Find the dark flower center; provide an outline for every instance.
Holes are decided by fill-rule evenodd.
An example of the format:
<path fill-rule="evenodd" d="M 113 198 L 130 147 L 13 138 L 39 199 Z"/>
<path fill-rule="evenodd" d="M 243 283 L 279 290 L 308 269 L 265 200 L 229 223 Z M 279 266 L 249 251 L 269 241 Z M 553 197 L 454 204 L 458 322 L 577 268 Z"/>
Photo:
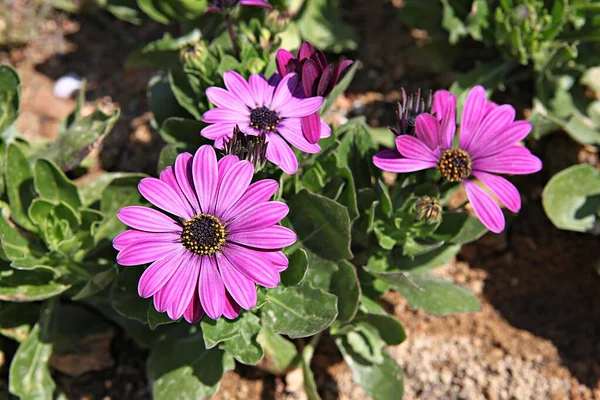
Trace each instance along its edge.
<path fill-rule="evenodd" d="M 440 172 L 445 179 L 451 182 L 459 182 L 469 177 L 472 170 L 472 162 L 470 156 L 464 151 L 460 149 L 455 149 L 451 150 L 447 150 L 442 153 L 438 166 Z"/>
<path fill-rule="evenodd" d="M 250 117 L 250 126 L 262 132 L 267 131 L 274 131 L 281 120 L 281 117 L 278 116 L 276 112 L 264 106 L 260 107 L 257 107 L 251 110 Z"/>
<path fill-rule="evenodd" d="M 219 219 L 212 215 L 206 214 L 200 214 L 187 221 L 184 222 L 184 228 L 181 234 L 181 242 L 184 247 L 195 254 L 202 255 L 211 255 L 218 251 L 224 244 L 226 240 L 226 233 L 224 224 Z"/>

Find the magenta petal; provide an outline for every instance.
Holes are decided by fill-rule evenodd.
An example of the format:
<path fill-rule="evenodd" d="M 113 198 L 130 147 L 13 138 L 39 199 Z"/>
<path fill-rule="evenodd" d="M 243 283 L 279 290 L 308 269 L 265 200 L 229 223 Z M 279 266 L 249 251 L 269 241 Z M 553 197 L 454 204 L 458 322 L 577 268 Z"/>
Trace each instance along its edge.
<path fill-rule="evenodd" d="M 523 147 L 515 145 L 507 149 L 500 153 L 485 157 L 473 159 L 473 170 L 501 174 L 515 174 L 513 175 L 529 174 L 537 172 L 542 169 L 542 163 L 540 159 L 532 154 L 529 150 Z"/>
<path fill-rule="evenodd" d="M 184 257 L 186 251 L 182 246 L 178 251 L 174 251 L 166 256 L 159 259 L 151 264 L 143 273 L 138 283 L 138 293 L 140 297 L 145 298 L 151 297 L 164 287 L 169 280 L 178 269 Z"/>
<path fill-rule="evenodd" d="M 149 177 L 141 180 L 138 185 L 138 189 L 143 196 L 152 204 L 172 214 L 185 219 L 194 216 L 189 214 L 177 193 L 166 183 L 156 178 Z"/>
<path fill-rule="evenodd" d="M 251 92 L 255 102 L 255 106 L 263 106 L 272 99 L 268 98 L 267 100 L 267 95 L 269 86 L 266 80 L 263 75 L 259 74 L 252 74 L 249 79 L 249 84 Z M 246 112 L 248 111 L 246 108 Z"/>
<path fill-rule="evenodd" d="M 279 49 L 277 53 L 276 58 L 277 67 L 279 74 L 283 77 L 287 75 L 287 67 L 286 69 L 288 62 L 292 59 L 294 59 L 294 56 L 287 50 L 283 49 Z"/>
<path fill-rule="evenodd" d="M 271 109 L 278 111 L 294 99 L 292 95 L 298 85 L 299 79 L 298 75 L 295 73 L 290 73 L 285 76 L 277 86 L 274 93 L 270 106 Z"/>
<path fill-rule="evenodd" d="M 217 263 L 226 289 L 236 302 L 244 309 L 249 310 L 256 305 L 257 297 L 257 293 L 255 285 L 252 281 L 238 271 L 231 263 L 228 258 L 222 255 L 217 255 Z"/>
<path fill-rule="evenodd" d="M 244 113 L 236 110 L 232 110 L 225 108 L 214 108 L 205 112 L 202 117 L 202 121 L 206 123 L 213 123 L 234 124 L 243 122 L 248 121 L 249 111 Z"/>
<path fill-rule="evenodd" d="M 505 221 L 501 209 L 491 196 L 473 182 L 469 180 L 463 180 L 463 184 L 465 188 L 467 196 L 472 206 L 475 213 L 486 228 L 493 232 L 498 233 L 503 232 L 505 225 Z"/>
<path fill-rule="evenodd" d="M 287 103 L 282 105 L 279 109 L 280 115 L 286 118 L 295 117 L 303 117 L 315 113 L 319 110 L 322 105 L 324 101 L 324 97 L 310 97 L 305 99 L 297 99 L 295 98 Z"/>
<path fill-rule="evenodd" d="M 302 67 L 302 78 L 301 78 L 304 95 L 307 97 L 309 97 L 317 94 L 317 79 L 319 75 L 319 71 L 317 66 L 314 61 L 310 60 L 306 60 Z"/>
<path fill-rule="evenodd" d="M 338 83 L 342 73 L 351 65 L 353 64 L 353 60 L 342 60 L 337 66 L 334 77 L 334 83 L 336 84 Z"/>
<path fill-rule="evenodd" d="M 279 272 L 286 270 L 289 265 L 289 260 L 282 251 L 262 251 L 261 254 L 263 258 L 273 264 L 274 268 Z"/>
<path fill-rule="evenodd" d="M 241 0 L 239 4 L 249 6 L 254 6 L 266 8 L 272 8 L 272 5 L 266 1 L 262 0 Z"/>
<path fill-rule="evenodd" d="M 328 64 L 320 78 L 316 94 L 320 96 L 325 96 L 329 94 L 333 87 L 334 81 L 335 72 L 333 64 Z"/>
<path fill-rule="evenodd" d="M 169 185 L 175 192 L 179 198 L 181 203 L 184 207 L 187 215 L 190 217 L 194 216 L 196 213 L 183 192 L 180 187 L 175 176 L 174 168 L 171 166 L 167 166 L 160 174 L 159 179 Z"/>
<path fill-rule="evenodd" d="M 465 101 L 462 114 L 460 136 L 460 149 L 468 150 L 478 126 L 481 122 L 485 115 L 487 101 L 485 89 L 481 86 L 475 86 L 470 91 Z"/>
<path fill-rule="evenodd" d="M 238 201 L 228 210 L 224 211 L 222 217 L 224 221 L 228 221 L 246 210 L 256 205 L 269 200 L 278 189 L 279 187 L 278 183 L 274 180 L 270 179 L 264 179 L 250 185 L 246 191 Z"/>
<path fill-rule="evenodd" d="M 137 242 L 142 242 L 152 241 L 168 243 L 173 243 L 178 241 L 180 237 L 179 233 L 170 232 L 160 233 L 141 231 L 130 229 L 117 235 L 113 241 L 113 247 L 117 250 L 122 250 L 128 246 Z"/>
<path fill-rule="evenodd" d="M 218 182 L 217 187 L 221 186 L 223 179 L 225 175 L 240 159 L 235 155 L 230 154 L 223 157 L 219 160 L 217 164 L 218 170 Z"/>
<path fill-rule="evenodd" d="M 140 242 L 132 244 L 128 246 L 118 253 L 117 258 L 116 257 L 118 263 L 124 266 L 133 266 L 140 265 L 152 262 L 164 257 L 166 253 L 179 251 L 182 245 L 178 242 L 168 243 L 170 242 L 163 242 L 150 241 L 146 242 Z"/>
<path fill-rule="evenodd" d="M 194 180 L 195 190 L 199 200 L 201 209 L 204 213 L 213 214 L 214 208 L 217 192 L 218 172 L 216 155 L 213 147 L 208 145 L 203 145 L 198 150 L 193 160 L 192 169 Z"/>
<path fill-rule="evenodd" d="M 494 138 L 500 135 L 504 135 L 506 130 L 514 120 L 515 116 L 515 109 L 509 105 L 503 105 L 495 108 L 488 114 L 484 118 L 474 134 L 470 144 L 470 148 L 465 150 L 476 156 L 480 155 L 479 147 L 487 143 Z"/>
<path fill-rule="evenodd" d="M 127 225 L 133 228 L 149 232 L 181 232 L 182 228 L 178 223 L 166 215 L 156 210 L 147 207 L 139 206 L 127 206 L 118 211 L 117 214 L 118 219 Z"/>
<path fill-rule="evenodd" d="M 298 51 L 298 58 L 301 60 L 309 58 L 314 53 L 316 49 L 315 48 L 311 43 L 307 41 L 303 41 Z"/>
<path fill-rule="evenodd" d="M 174 320 L 181 318 L 191 302 L 196 292 L 196 287 L 200 270 L 200 258 L 188 252 L 188 259 L 184 261 L 163 289 L 163 295 L 167 304 L 167 315 Z"/>
<path fill-rule="evenodd" d="M 280 280 L 279 274 L 272 264 L 262 257 L 262 252 L 231 244 L 229 244 L 225 253 L 225 255 L 236 269 L 242 274 L 252 281 L 264 287 L 275 287 L 279 284 Z"/>
<path fill-rule="evenodd" d="M 274 225 L 282 220 L 289 213 L 289 208 L 285 203 L 274 201 L 262 203 L 251 208 L 240 214 L 232 221 L 228 224 L 228 232 L 231 234 L 238 232 L 251 231 L 264 229 Z"/>
<path fill-rule="evenodd" d="M 222 88 L 216 87 L 210 87 L 206 89 L 206 95 L 210 101 L 218 107 L 226 109 L 234 110 L 238 113 L 243 113 L 248 111 L 248 109 L 244 103 L 238 97 L 226 90 Z"/>
<path fill-rule="evenodd" d="M 440 143 L 440 123 L 436 118 L 429 114 L 420 114 L 416 119 L 415 127 L 416 135 L 430 150 L 434 150 L 439 147 Z"/>
<path fill-rule="evenodd" d="M 327 138 L 331 136 L 331 127 L 327 124 L 325 122 L 321 121 L 321 138 Z"/>
<path fill-rule="evenodd" d="M 439 153 L 439 150 L 433 151 L 424 143 L 417 138 L 407 135 L 401 135 L 396 138 L 396 146 L 401 155 L 407 158 L 415 160 L 437 163 L 439 158 L 437 152 Z"/>
<path fill-rule="evenodd" d="M 291 175 L 297 172 L 298 166 L 298 162 L 296 156 L 290 147 L 278 134 L 271 133 L 267 136 L 269 145 L 267 147 L 266 156 L 268 160 L 277 165 L 286 173 Z"/>
<path fill-rule="evenodd" d="M 199 295 L 201 304 L 206 313 L 210 318 L 215 319 L 219 318 L 223 314 L 223 310 L 225 306 L 225 288 L 222 280 L 217 268 L 216 262 L 213 257 L 204 257 L 203 256 L 199 282 Z"/>
<path fill-rule="evenodd" d="M 226 137 L 228 138 L 232 136 L 234 128 L 236 125 L 240 126 L 240 124 L 232 123 L 216 123 L 206 127 L 201 130 L 201 135 L 208 139 L 214 140 L 218 138 Z"/>
<path fill-rule="evenodd" d="M 194 215 L 201 213 L 201 208 L 200 208 L 193 184 L 192 163 L 192 155 L 188 153 L 181 153 L 176 159 L 174 172 L 178 183 L 183 193 L 195 212 Z"/>
<path fill-rule="evenodd" d="M 517 189 L 514 185 L 504 178 L 496 175 L 474 170 L 473 176 L 478 179 L 487 186 L 490 190 L 498 199 L 502 203 L 512 212 L 517 213 L 521 207 L 521 198 Z"/>
<path fill-rule="evenodd" d="M 440 121 L 440 127 L 438 143 L 445 149 L 451 148 L 456 130 L 456 117 L 457 99 L 455 95 L 445 90 L 438 90 L 434 95 L 434 101 L 432 110 Z"/>
<path fill-rule="evenodd" d="M 373 156 L 373 162 L 375 166 L 385 171 L 400 173 L 419 171 L 437 166 L 437 163 L 433 162 L 402 158 L 398 152 L 393 150 L 385 150 Z"/>
<path fill-rule="evenodd" d="M 318 142 L 321 137 L 321 131 L 322 123 L 318 111 L 308 116 L 303 117 L 301 120 L 301 126 L 304 136 L 309 143 L 314 144 Z"/>
<path fill-rule="evenodd" d="M 228 71 L 223 74 L 223 78 L 225 85 L 230 92 L 234 94 L 237 98 L 247 106 L 251 108 L 255 106 L 255 102 L 252 96 L 249 85 L 242 76 L 238 73 L 234 71 Z"/>
<path fill-rule="evenodd" d="M 185 320 L 189 323 L 195 323 L 199 321 L 202 317 L 204 315 L 204 311 L 200 305 L 199 296 L 195 290 L 192 300 L 183 315 Z"/>
<path fill-rule="evenodd" d="M 225 298 L 225 303 L 223 311 L 223 316 L 228 319 L 231 320 L 235 319 L 238 317 L 241 310 L 240 306 L 234 300 L 227 292 Z"/>
<path fill-rule="evenodd" d="M 295 243 L 297 239 L 296 234 L 291 229 L 281 226 L 271 226 L 271 227 L 253 231 L 243 231 L 229 234 L 227 240 L 231 242 L 256 248 L 267 249 L 278 249 L 289 246 Z"/>
<path fill-rule="evenodd" d="M 302 132 L 301 125 L 301 120 L 296 118 L 290 118 L 281 123 L 278 129 L 279 134 L 288 142 L 293 146 L 306 153 L 313 154 L 319 153 L 321 151 L 321 147 L 316 143 L 309 143 Z"/>
<path fill-rule="evenodd" d="M 532 126 L 528 121 L 515 121 L 502 131 L 494 135 L 483 142 L 479 142 L 476 150 L 478 156 L 483 157 L 499 153 L 525 139 L 531 130 Z"/>
<path fill-rule="evenodd" d="M 254 173 L 254 167 L 249 161 L 238 161 L 235 165 L 234 164 L 224 177 L 222 183 L 219 188 L 218 197 L 216 202 L 215 213 L 220 215 L 238 201 L 243 194 L 248 188 Z"/>

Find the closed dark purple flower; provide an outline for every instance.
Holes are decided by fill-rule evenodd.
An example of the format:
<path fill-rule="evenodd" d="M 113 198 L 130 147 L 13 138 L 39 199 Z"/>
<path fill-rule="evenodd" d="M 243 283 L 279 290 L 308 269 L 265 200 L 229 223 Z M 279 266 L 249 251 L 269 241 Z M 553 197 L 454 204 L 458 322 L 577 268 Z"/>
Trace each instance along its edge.
<path fill-rule="evenodd" d="M 325 54 L 321 51 L 316 49 L 311 43 L 305 41 L 302 44 L 296 56 L 284 49 L 280 49 L 277 54 L 277 64 L 278 72 L 282 77 L 293 72 L 298 74 L 301 78 L 301 83 L 305 97 L 321 96 L 327 96 L 337 84 L 343 71 L 354 62 L 350 60 L 344 60 L 339 63 L 329 63 L 326 58 Z M 318 112 L 302 119 L 302 124 L 303 132 L 307 140 L 311 143 L 316 143 L 321 137 L 321 126 Z"/>

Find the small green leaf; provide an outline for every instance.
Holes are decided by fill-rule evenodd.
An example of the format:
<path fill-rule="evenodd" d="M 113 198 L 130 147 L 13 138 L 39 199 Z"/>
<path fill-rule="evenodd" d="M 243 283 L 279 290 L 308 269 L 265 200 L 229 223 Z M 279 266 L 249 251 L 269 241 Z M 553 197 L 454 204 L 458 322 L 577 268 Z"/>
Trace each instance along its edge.
<path fill-rule="evenodd" d="M 306 345 L 302 352 L 301 363 L 303 375 L 303 384 L 305 392 L 307 396 L 308 400 L 322 400 L 317 390 L 317 386 L 314 377 L 314 375 L 310 367 L 311 361 L 314 354 L 315 349 L 320 339 L 320 335 L 317 335 Z"/>
<path fill-rule="evenodd" d="M 345 24 L 342 19 L 338 0 L 311 0 L 305 4 L 298 20 L 298 24 L 302 38 L 312 43 L 317 47 L 323 50 L 329 50 L 337 53 L 347 50 L 354 50 L 358 47 L 356 34 L 351 27 Z"/>
<path fill-rule="evenodd" d="M 2 302 L 0 305 L 0 334 L 10 338 L 18 342 L 23 342 L 28 336 L 32 327 L 34 326 L 38 319 L 39 315 L 39 306 L 35 303 L 6 303 Z"/>
<path fill-rule="evenodd" d="M 206 126 L 200 122 L 190 119 L 178 118 L 172 117 L 164 121 L 161 127 L 161 131 L 160 132 L 162 137 L 167 143 L 174 144 L 186 144 L 196 148 L 208 142 L 200 135 L 200 131 Z"/>
<path fill-rule="evenodd" d="M 0 247 L 2 251 L 1 256 L 8 260 L 16 260 L 25 258 L 30 256 L 29 242 L 19 233 L 17 229 L 13 228 L 2 214 L 0 217 Z"/>
<path fill-rule="evenodd" d="M 107 269 L 95 274 L 92 279 L 88 280 L 81 290 L 80 290 L 71 298 L 74 300 L 80 300 L 87 297 L 92 296 L 100 292 L 110 285 L 113 281 L 119 274 L 119 270 L 116 265 L 112 265 Z"/>
<path fill-rule="evenodd" d="M 35 188 L 40 197 L 55 202 L 63 201 L 76 209 L 82 206 L 76 185 L 66 177 L 64 173 L 60 170 L 54 162 L 44 159 L 37 159 L 34 165 L 33 171 Z"/>
<path fill-rule="evenodd" d="M 478 218 L 470 216 L 464 213 L 458 213 L 444 212 L 442 218 L 442 222 L 432 236 L 436 240 L 442 240 L 448 243 L 464 245 L 465 244 L 470 243 L 478 239 L 488 231 Z"/>
<path fill-rule="evenodd" d="M 238 335 L 241 325 L 238 319 L 232 321 L 224 318 L 220 318 L 216 320 L 209 318 L 204 318 L 201 322 L 201 326 L 205 345 L 207 349 L 212 349 L 220 343 L 231 339 Z"/>
<path fill-rule="evenodd" d="M 227 353 L 219 349 L 205 349 L 204 342 L 201 332 L 190 336 L 175 340 L 168 338 L 154 346 L 148 359 L 147 368 L 147 374 L 152 384 L 152 391 L 154 400 L 170 400 L 175 399 L 190 400 L 207 398 L 215 393 L 218 389 L 221 378 L 225 372 L 234 368 L 234 361 Z"/>
<path fill-rule="evenodd" d="M 152 302 L 149 303 L 147 314 L 147 320 L 149 328 L 154 331 L 158 326 L 165 325 L 177 322 L 168 317 L 167 313 L 161 313 L 156 310 Z"/>
<path fill-rule="evenodd" d="M 56 280 L 53 273 L 45 269 L 18 270 L 5 265 L 0 265 L 0 300 L 15 302 L 28 302 L 44 300 L 58 295 L 69 289 L 70 285 Z"/>
<path fill-rule="evenodd" d="M 338 309 L 339 311 L 337 319 L 340 323 L 346 323 L 351 321 L 355 316 L 359 308 L 361 293 L 361 289 L 355 266 L 344 260 L 338 264 L 339 269 L 332 275 L 330 291 L 338 297 Z"/>
<path fill-rule="evenodd" d="M 346 70 L 343 78 L 339 81 L 335 87 L 327 97 L 325 103 L 320 111 L 321 115 L 325 115 L 327 112 L 335 102 L 339 96 L 343 94 L 350 85 L 358 69 L 362 64 L 356 60 L 350 68 Z"/>
<path fill-rule="evenodd" d="M 269 324 L 275 333 L 280 333 L 295 338 L 311 336 L 327 328 L 335 319 L 337 315 L 337 299 L 334 295 L 327 293 L 320 289 L 313 289 L 307 281 L 296 287 L 287 287 L 280 286 L 266 292 L 267 302 L 262 309 L 263 322 Z"/>
<path fill-rule="evenodd" d="M 308 269 L 308 257 L 306 251 L 303 249 L 297 249 L 289 258 L 289 265 L 287 269 L 281 273 L 281 283 L 285 286 L 296 286 L 300 284 L 305 277 Z"/>
<path fill-rule="evenodd" d="M 10 66 L 6 65 L 2 65 L 0 68 L 0 134 L 17 119 L 20 111 L 20 91 L 21 81 L 16 70 Z"/>
<path fill-rule="evenodd" d="M 140 297 L 137 289 L 139 280 L 144 270 L 139 267 L 128 267 L 122 270 L 111 286 L 109 298 L 112 306 L 118 313 L 125 317 L 136 320 L 144 324 L 147 322 L 148 304 L 148 300 Z"/>
<path fill-rule="evenodd" d="M 9 374 L 9 392 L 23 399 L 53 399 L 53 393 L 56 386 L 51 376 L 48 363 L 52 354 L 53 342 L 55 334 L 59 301 L 55 298 L 45 303 L 42 308 L 40 315 L 40 322 L 36 324 L 27 338 L 20 345 L 11 364 Z"/>
<path fill-rule="evenodd" d="M 401 323 L 397 319 L 392 316 L 385 314 L 368 313 L 357 318 L 357 323 L 366 324 L 371 326 L 377 330 L 382 340 L 389 345 L 397 345 L 403 342 L 406 338 L 406 333 Z"/>
<path fill-rule="evenodd" d="M 167 118 L 176 117 L 190 118 L 191 116 L 187 111 L 180 106 L 171 88 L 168 77 L 163 75 L 164 76 L 156 76 L 151 79 L 148 86 L 147 93 L 150 108 L 154 113 L 155 128 L 159 128 Z"/>
<path fill-rule="evenodd" d="M 262 346 L 258 341 L 258 335 L 261 329 L 260 320 L 257 316 L 249 312 L 244 312 L 238 319 L 239 329 L 239 333 L 232 338 L 223 342 L 219 347 L 224 350 L 238 361 L 244 364 L 251 365 L 257 364 L 262 358 L 264 354 Z"/>
<path fill-rule="evenodd" d="M 267 326 L 263 326 L 261 332 L 258 337 L 258 340 L 261 344 L 264 350 L 265 358 L 267 364 L 266 368 L 271 372 L 275 374 L 282 374 L 291 368 L 292 368 L 298 354 L 296 347 L 293 343 L 282 336 L 273 332 L 271 328 Z"/>
<path fill-rule="evenodd" d="M 6 189 L 11 211 L 11 217 L 15 223 L 30 231 L 35 231 L 35 227 L 27 215 L 26 211 L 35 196 L 33 184 L 33 176 L 29 162 L 19 147 L 15 144 L 9 144 L 7 149 L 6 158 L 6 168 L 5 175 Z"/>
<path fill-rule="evenodd" d="M 180 67 L 169 68 L 168 79 L 173 94 L 181 107 L 182 107 L 193 116 L 196 120 L 202 120 L 202 115 L 205 110 L 206 105 L 201 104 L 207 102 L 201 96 L 204 92 L 201 87 L 195 87 L 185 71 Z M 199 130 L 197 134 L 199 135 Z"/>

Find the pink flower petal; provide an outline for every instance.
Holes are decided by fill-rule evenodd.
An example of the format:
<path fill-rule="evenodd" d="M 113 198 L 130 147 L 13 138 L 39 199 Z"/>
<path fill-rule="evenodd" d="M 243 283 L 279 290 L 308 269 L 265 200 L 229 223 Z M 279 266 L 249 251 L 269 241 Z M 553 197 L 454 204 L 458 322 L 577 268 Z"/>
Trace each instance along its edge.
<path fill-rule="evenodd" d="M 225 288 L 222 280 L 217 268 L 215 259 L 212 257 L 203 257 L 198 288 L 200 300 L 202 306 L 208 316 L 213 319 L 219 318 L 223 313 L 226 301 L 225 296 Z"/>
<path fill-rule="evenodd" d="M 214 108 L 205 112 L 202 117 L 202 121 L 206 123 L 234 124 L 242 123 L 248 121 L 250 114 L 249 110 L 243 113 L 236 110 L 232 110 L 225 108 Z"/>
<path fill-rule="evenodd" d="M 113 241 L 113 246 L 116 250 L 120 251 L 132 244 L 142 241 L 153 241 L 171 243 L 178 241 L 180 237 L 179 233 L 170 232 L 162 233 L 148 232 L 129 229 L 117 235 Z"/>
<path fill-rule="evenodd" d="M 321 133 L 320 138 L 327 138 L 331 136 L 331 127 L 327 124 L 325 122 L 321 121 Z"/>
<path fill-rule="evenodd" d="M 432 110 L 436 115 L 437 119 L 441 121 L 441 123 L 438 137 L 439 139 L 439 143 L 444 149 L 448 149 L 452 147 L 452 144 L 456 130 L 456 117 L 457 99 L 455 95 L 445 90 L 439 90 L 435 92 Z"/>
<path fill-rule="evenodd" d="M 182 246 L 181 248 L 159 259 L 151 264 L 143 273 L 138 283 L 138 293 L 140 297 L 145 298 L 151 297 L 164 287 L 169 280 L 178 269 L 184 259 L 188 257 L 184 257 L 187 252 Z"/>
<path fill-rule="evenodd" d="M 262 203 L 248 209 L 244 212 L 240 214 L 228 224 L 228 232 L 231 234 L 238 232 L 253 231 L 267 228 L 276 224 L 282 220 L 289 213 L 289 208 L 285 203 L 273 201 Z"/>
<path fill-rule="evenodd" d="M 434 150 L 439 147 L 440 143 L 440 123 L 436 118 L 429 114 L 420 114 L 416 119 L 415 127 L 416 135 L 430 150 Z"/>
<path fill-rule="evenodd" d="M 498 233 L 503 232 L 505 225 L 505 221 L 501 210 L 497 203 L 493 200 L 491 196 L 473 182 L 469 180 L 464 180 L 463 183 L 469 200 L 477 217 L 478 217 L 486 228 L 493 232 Z"/>
<path fill-rule="evenodd" d="M 485 142 L 478 142 L 477 153 L 480 157 L 488 156 L 499 153 L 525 139 L 531 130 L 531 124 L 527 121 L 515 121 L 502 131 L 488 138 Z"/>
<path fill-rule="evenodd" d="M 266 158 L 274 164 L 279 166 L 284 172 L 291 175 L 297 172 L 298 166 L 298 162 L 296 156 L 288 144 L 277 134 L 273 133 L 269 133 L 267 137 L 268 143 L 266 154 Z"/>
<path fill-rule="evenodd" d="M 318 83 L 317 82 L 317 78 L 319 77 L 320 73 L 316 63 L 311 60 L 306 60 L 302 67 L 302 74 L 301 78 L 303 93 L 306 97 L 310 97 L 316 95 Z"/>
<path fill-rule="evenodd" d="M 402 158 L 398 152 L 393 150 L 385 150 L 373 156 L 373 162 L 375 166 L 385 171 L 400 173 L 412 172 L 431 168 L 437 166 L 437 162 L 424 161 Z"/>
<path fill-rule="evenodd" d="M 466 99 L 462 113 L 460 135 L 460 148 L 469 151 L 470 145 L 477 128 L 481 122 L 485 115 L 487 101 L 485 89 L 481 86 L 475 86 L 470 91 Z"/>
<path fill-rule="evenodd" d="M 470 145 L 470 149 L 465 149 L 468 151 L 475 157 L 481 154 L 479 149 L 480 145 L 484 145 L 494 138 L 504 134 L 507 128 L 513 123 L 515 116 L 515 109 L 509 105 L 503 105 L 495 108 L 488 114 L 484 118 L 474 134 Z"/>
<path fill-rule="evenodd" d="M 304 137 L 310 144 L 314 144 L 318 142 L 321 137 L 321 129 L 323 124 L 318 113 L 314 113 L 304 117 L 301 120 L 301 126 Z M 330 136 L 330 129 L 329 134 Z"/>
<path fill-rule="evenodd" d="M 149 232 L 181 232 L 182 228 L 178 223 L 166 215 L 156 210 L 147 207 L 139 206 L 127 206 L 118 211 L 117 214 L 118 219 L 127 225 L 133 228 Z"/>
<path fill-rule="evenodd" d="M 251 231 L 243 231 L 229 234 L 227 240 L 229 242 L 235 243 L 256 248 L 265 249 L 280 249 L 291 245 L 295 243 L 297 239 L 296 234 L 291 229 L 281 226 L 273 226 L 259 230 Z"/>
<path fill-rule="evenodd" d="M 433 151 L 424 143 L 415 137 L 407 135 L 401 135 L 396 138 L 396 146 L 401 155 L 409 159 L 430 162 L 437 163 L 439 159 L 438 154 L 440 150 Z"/>
<path fill-rule="evenodd" d="M 241 0 L 239 4 L 249 6 L 254 6 L 266 8 L 272 8 L 272 5 L 267 2 L 268 1 L 260 0 Z"/>
<path fill-rule="evenodd" d="M 243 114 L 248 112 L 248 108 L 246 106 L 238 97 L 224 89 L 219 87 L 210 87 L 205 91 L 206 95 L 210 101 L 218 107 L 233 110 L 238 113 Z"/>
<path fill-rule="evenodd" d="M 213 147 L 208 145 L 204 145 L 199 148 L 194 157 L 192 167 L 192 171 L 194 179 L 195 193 L 197 194 L 201 209 L 204 213 L 213 214 L 217 192 L 218 174 L 217 161 L 215 152 Z"/>
<path fill-rule="evenodd" d="M 299 76 L 295 73 L 290 73 L 285 76 L 277 86 L 274 93 L 270 106 L 270 110 L 278 111 L 288 103 L 293 100 L 292 95 L 297 86 L 299 81 Z"/>
<path fill-rule="evenodd" d="M 199 296 L 195 290 L 192 300 L 183 315 L 185 320 L 189 323 L 195 323 L 199 321 L 202 317 L 204 315 L 204 311 L 200 305 Z"/>
<path fill-rule="evenodd" d="M 194 215 L 201 214 L 201 209 L 193 185 L 192 162 L 193 156 L 188 153 L 181 153 L 176 159 L 174 171 L 178 183 L 183 193 L 195 212 Z"/>
<path fill-rule="evenodd" d="M 196 213 L 180 187 L 175 176 L 174 168 L 171 166 L 167 166 L 160 174 L 159 179 L 169 185 L 175 192 L 179 198 L 181 203 L 184 207 L 186 213 L 189 217 L 193 217 Z"/>
<path fill-rule="evenodd" d="M 234 71 L 228 71 L 223 74 L 223 78 L 225 85 L 229 91 L 235 95 L 238 99 L 248 107 L 252 108 L 255 107 L 256 102 L 253 98 L 248 84 L 242 76 L 238 73 Z"/>
<path fill-rule="evenodd" d="M 222 279 L 227 290 L 233 299 L 243 308 L 247 310 L 251 309 L 256 305 L 257 297 L 257 293 L 255 285 L 252 281 L 242 274 L 234 267 L 226 256 L 221 255 L 217 255 L 217 262 Z"/>
<path fill-rule="evenodd" d="M 167 314 L 171 319 L 176 320 L 182 317 L 189 305 L 193 300 L 196 290 L 198 279 L 200 272 L 201 259 L 193 254 L 188 253 L 188 260 L 184 261 L 163 289 L 163 295 L 167 303 Z"/>
<path fill-rule="evenodd" d="M 515 145 L 507 149 L 500 153 L 485 157 L 477 158 L 473 158 L 473 170 L 501 174 L 512 174 L 516 175 L 529 174 L 537 172 L 542 169 L 542 163 L 540 159 L 532 154 L 529 150 L 523 147 Z"/>
<path fill-rule="evenodd" d="M 280 281 L 280 275 L 271 263 L 262 258 L 261 252 L 232 244 L 229 244 L 224 254 L 235 268 L 242 274 L 253 282 L 265 287 L 276 287 Z"/>
<path fill-rule="evenodd" d="M 164 257 L 166 253 L 177 252 L 181 247 L 179 241 L 170 243 L 168 242 L 146 241 L 148 242 L 139 242 L 128 246 L 119 252 L 116 259 L 119 264 L 125 266 L 135 266 L 153 262 Z"/>
<path fill-rule="evenodd" d="M 254 173 L 254 167 L 249 161 L 237 161 L 225 175 L 219 189 L 215 210 L 216 215 L 222 215 L 223 212 L 229 209 L 232 205 L 236 203 L 248 188 Z"/>
<path fill-rule="evenodd" d="M 279 49 L 277 53 L 276 58 L 277 67 L 279 74 L 283 77 L 287 75 L 287 65 L 290 60 L 296 58 L 287 50 L 283 49 Z"/>
<path fill-rule="evenodd" d="M 280 115 L 285 118 L 304 117 L 312 114 L 317 112 L 321 107 L 324 101 L 324 97 L 320 97 L 310 97 L 305 99 L 301 99 L 293 98 L 286 103 L 281 106 L 278 110 Z"/>
<path fill-rule="evenodd" d="M 152 204 L 168 212 L 184 219 L 190 218 L 194 215 L 189 215 L 188 211 L 177 193 L 166 183 L 156 178 L 149 177 L 141 180 L 138 186 L 139 192 Z"/>
<path fill-rule="evenodd" d="M 218 170 L 218 185 L 219 189 L 222 183 L 222 182 L 225 175 L 240 159 L 235 155 L 230 154 L 223 157 L 219 160 L 217 164 Z"/>
<path fill-rule="evenodd" d="M 286 270 L 289 265 L 289 260 L 282 251 L 262 251 L 261 254 L 263 258 L 273 264 L 276 270 L 279 272 Z"/>
<path fill-rule="evenodd" d="M 236 303 L 234 299 L 227 293 L 226 292 L 225 301 L 225 305 L 223 311 L 223 316 L 228 319 L 231 320 L 235 319 L 238 317 L 241 310 L 240 306 Z"/>
<path fill-rule="evenodd" d="M 298 51 L 298 56 L 297 54 L 298 59 L 302 60 L 305 59 L 310 58 L 312 54 L 316 51 L 315 47 L 309 42 L 307 41 L 303 41 Z"/>
<path fill-rule="evenodd" d="M 246 191 L 236 203 L 229 209 L 224 211 L 222 217 L 223 221 L 228 221 L 248 209 L 256 205 L 269 200 L 278 189 L 279 187 L 278 183 L 274 180 L 270 179 L 264 179 L 250 185 Z"/>
<path fill-rule="evenodd" d="M 310 154 L 315 154 L 321 152 L 321 147 L 316 143 L 309 143 L 306 139 L 302 131 L 301 124 L 301 120 L 297 118 L 291 118 L 281 122 L 278 128 L 279 134 L 289 143 L 303 152 Z"/>
<path fill-rule="evenodd" d="M 521 207 L 521 198 L 517 189 L 514 185 L 504 178 L 496 175 L 474 170 L 473 176 L 478 179 L 487 186 L 490 190 L 498 199 L 502 203 L 512 212 L 517 213 Z"/>
<path fill-rule="evenodd" d="M 255 101 L 255 106 L 260 107 L 264 106 L 270 98 L 267 99 L 266 96 L 268 89 L 269 85 L 264 76 L 260 74 L 252 74 L 249 79 L 249 84 L 252 95 Z"/>
<path fill-rule="evenodd" d="M 206 127 L 201 130 L 201 135 L 206 138 L 214 140 L 218 138 L 227 137 L 231 137 L 233 133 L 234 127 L 237 125 L 233 123 L 216 123 Z"/>

